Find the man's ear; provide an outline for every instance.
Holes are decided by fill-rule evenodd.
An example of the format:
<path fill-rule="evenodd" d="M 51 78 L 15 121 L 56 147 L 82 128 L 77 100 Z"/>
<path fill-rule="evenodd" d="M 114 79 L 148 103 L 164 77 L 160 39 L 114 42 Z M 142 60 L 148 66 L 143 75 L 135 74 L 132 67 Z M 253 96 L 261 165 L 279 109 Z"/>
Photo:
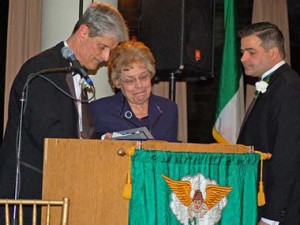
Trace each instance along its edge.
<path fill-rule="evenodd" d="M 278 58 L 279 56 L 280 58 L 280 53 L 278 48 L 276 47 L 274 47 L 270 49 L 270 55 L 273 60 Z"/>
<path fill-rule="evenodd" d="M 89 36 L 89 27 L 87 25 L 83 24 L 81 24 L 78 29 L 77 32 L 79 38 L 83 38 Z"/>

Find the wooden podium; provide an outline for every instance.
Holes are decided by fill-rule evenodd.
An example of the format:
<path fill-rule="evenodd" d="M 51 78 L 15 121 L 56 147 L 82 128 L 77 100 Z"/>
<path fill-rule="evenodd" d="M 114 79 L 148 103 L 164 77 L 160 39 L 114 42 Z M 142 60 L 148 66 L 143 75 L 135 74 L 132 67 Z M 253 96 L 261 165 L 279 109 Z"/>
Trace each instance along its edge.
<path fill-rule="evenodd" d="M 122 197 L 124 187 L 129 166 L 129 157 L 125 156 L 120 156 L 125 150 L 131 147 L 153 150 L 166 150 L 179 151 L 202 152 L 213 152 L 244 153 L 249 152 L 249 147 L 240 145 L 199 144 L 177 143 L 172 143 L 157 141 L 147 141 L 143 142 L 131 141 L 122 141 L 66 139 L 45 139 L 43 178 L 43 199 L 61 199 L 66 196 L 70 199 L 69 220 L 69 225 L 98 224 L 106 224 L 123 225 L 128 224 L 128 203 L 130 202 Z M 58 220 L 53 224 L 60 224 Z M 53 216 L 54 221 L 57 216 Z"/>

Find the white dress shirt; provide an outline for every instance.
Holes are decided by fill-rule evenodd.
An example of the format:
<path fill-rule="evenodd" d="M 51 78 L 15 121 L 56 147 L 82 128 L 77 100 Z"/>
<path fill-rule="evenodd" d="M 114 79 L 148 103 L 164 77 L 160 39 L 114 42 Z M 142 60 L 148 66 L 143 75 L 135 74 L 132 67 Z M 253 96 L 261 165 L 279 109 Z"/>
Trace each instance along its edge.
<path fill-rule="evenodd" d="M 76 98 L 80 100 L 81 100 L 82 86 L 82 79 L 80 75 L 81 74 L 78 74 L 72 73 L 73 77 L 74 88 L 75 90 Z M 82 127 L 82 112 L 81 103 L 82 102 L 78 101 L 76 102 L 78 111 L 78 115 L 79 131 L 81 132 L 83 131 Z M 63 45 L 68 46 L 67 42 L 65 40 Z M 70 66 L 72 66 L 72 64 L 70 61 Z"/>

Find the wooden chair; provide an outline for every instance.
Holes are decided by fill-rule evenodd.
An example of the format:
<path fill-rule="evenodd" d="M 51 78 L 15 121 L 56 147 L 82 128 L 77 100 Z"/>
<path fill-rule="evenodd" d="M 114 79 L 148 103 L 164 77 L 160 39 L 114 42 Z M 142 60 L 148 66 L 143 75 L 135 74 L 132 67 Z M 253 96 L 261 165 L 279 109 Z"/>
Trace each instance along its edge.
<path fill-rule="evenodd" d="M 19 213 L 18 217 L 19 225 L 24 225 L 23 218 L 23 206 L 27 205 L 28 206 L 32 206 L 33 213 L 32 214 L 32 224 L 35 225 L 37 224 L 37 206 L 41 206 L 45 211 L 46 215 L 45 217 L 46 225 L 50 225 L 51 210 L 49 209 L 55 207 L 60 206 L 62 207 L 61 216 L 61 225 L 67 225 L 68 223 L 68 217 L 69 199 L 67 198 L 63 198 L 63 200 L 35 200 L 19 199 L 15 200 L 11 199 L 0 199 L 0 205 L 4 205 L 5 207 L 5 223 L 6 225 L 10 225 L 10 217 L 9 208 L 16 205 Z"/>

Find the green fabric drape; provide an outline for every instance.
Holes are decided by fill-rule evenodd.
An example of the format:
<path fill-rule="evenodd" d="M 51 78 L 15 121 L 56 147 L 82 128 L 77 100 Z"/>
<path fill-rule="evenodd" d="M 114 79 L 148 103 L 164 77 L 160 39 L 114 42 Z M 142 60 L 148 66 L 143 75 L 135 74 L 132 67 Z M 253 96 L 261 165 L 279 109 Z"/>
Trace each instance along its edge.
<path fill-rule="evenodd" d="M 246 225 L 256 224 L 257 208 L 257 179 L 258 165 L 260 157 L 256 154 L 240 154 L 206 153 L 177 152 L 163 151 L 150 151 L 141 149 L 136 151 L 132 158 L 132 165 L 131 169 L 132 175 L 132 197 L 130 201 L 129 218 L 129 225 L 135 225 L 140 224 L 147 225 L 171 224 L 208 224 L 237 225 L 241 224 Z M 171 210 L 170 205 L 174 197 L 172 197 L 172 191 L 163 178 L 162 174 L 176 181 L 188 176 L 191 178 L 200 176 L 209 181 L 215 181 L 216 185 L 233 187 L 231 191 L 227 196 L 227 203 L 221 213 L 221 218 L 218 223 L 193 221 L 189 223 L 188 219 L 179 221 Z"/>

